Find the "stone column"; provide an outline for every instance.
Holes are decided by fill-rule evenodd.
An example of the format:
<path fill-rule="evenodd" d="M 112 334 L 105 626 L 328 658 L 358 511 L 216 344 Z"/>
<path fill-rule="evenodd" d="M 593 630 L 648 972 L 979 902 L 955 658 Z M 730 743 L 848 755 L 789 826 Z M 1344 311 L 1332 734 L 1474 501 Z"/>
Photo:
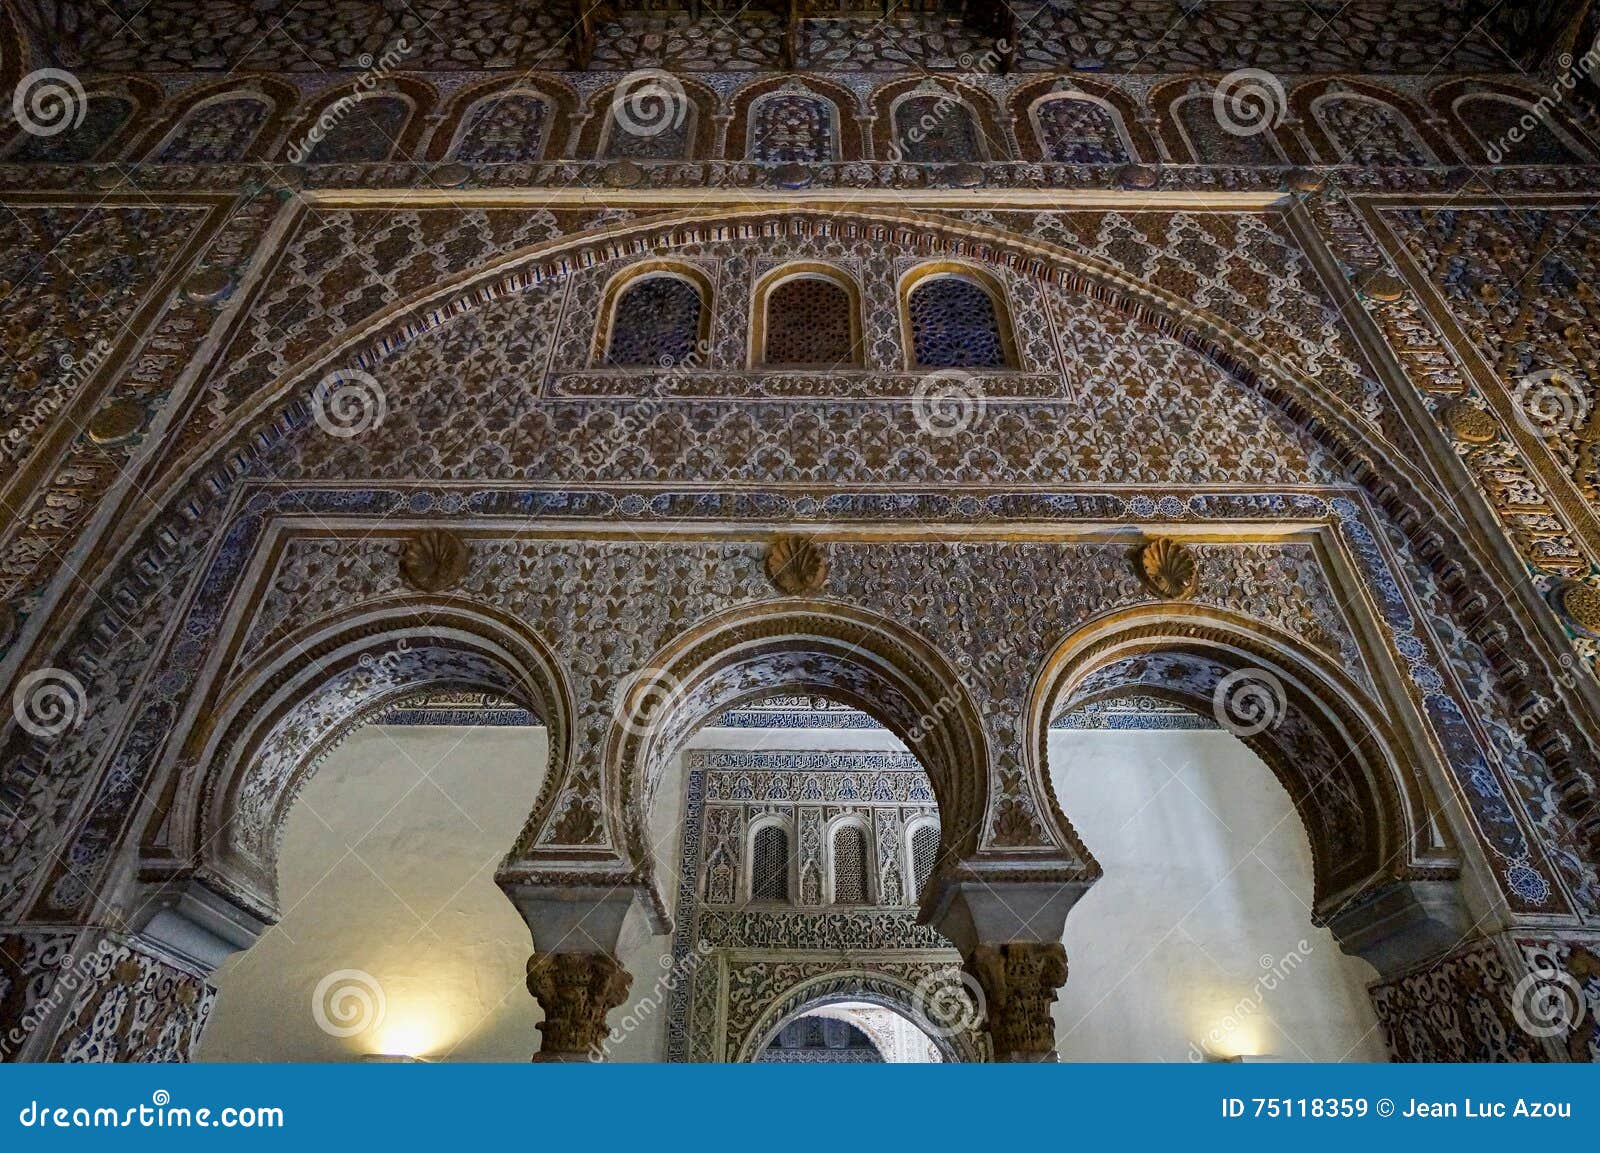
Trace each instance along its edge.
<path fill-rule="evenodd" d="M 978 945 L 967 958 L 966 969 L 979 983 L 985 996 L 986 1016 L 996 1062 L 1052 1062 L 1057 1059 L 1054 1024 L 1051 1008 L 1069 972 L 1064 947 L 1060 942 L 1018 942 L 995 945 Z"/>
<path fill-rule="evenodd" d="M 1022 881 L 1007 879 L 1003 870 L 968 861 L 941 879 L 930 922 L 955 944 L 965 958 L 965 969 L 977 982 L 983 993 L 983 1010 L 996 1062 L 1049 1062 L 1057 1059 L 1052 1007 L 1069 972 L 1062 937 L 1066 915 L 1092 884 L 1092 880 Z"/>
<path fill-rule="evenodd" d="M 600 1061 L 607 1055 L 608 1013 L 624 1004 L 633 979 L 615 955 L 625 919 L 636 897 L 629 888 L 539 884 L 501 879 L 501 886 L 528 924 L 536 951 L 527 963 L 527 986 L 546 1017 L 538 1026 L 543 1040 L 534 1061 Z"/>
<path fill-rule="evenodd" d="M 527 961 L 527 985 L 546 1016 L 538 1026 L 543 1040 L 535 1061 L 570 1061 L 599 1060 L 604 1056 L 607 1033 L 607 1013 L 624 1003 L 633 978 L 611 953 L 537 953 Z"/>

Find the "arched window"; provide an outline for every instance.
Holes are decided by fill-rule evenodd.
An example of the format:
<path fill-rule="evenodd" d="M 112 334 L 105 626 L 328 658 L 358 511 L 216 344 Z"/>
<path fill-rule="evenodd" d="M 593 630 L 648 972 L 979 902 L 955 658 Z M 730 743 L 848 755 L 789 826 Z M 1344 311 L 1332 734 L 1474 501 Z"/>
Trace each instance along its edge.
<path fill-rule="evenodd" d="M 373 163 L 388 160 L 403 133 L 411 112 L 410 104 L 400 96 L 370 95 L 365 97 L 338 100 L 324 110 L 315 127 L 321 134 L 308 151 L 305 162 L 313 164 L 344 163 Z"/>
<path fill-rule="evenodd" d="M 1337 163 L 1369 165 L 1426 165 L 1434 162 L 1433 156 L 1398 110 L 1380 101 L 1354 96 L 1322 96 L 1313 103 L 1313 114 L 1327 133 L 1337 154 L 1330 159 Z"/>
<path fill-rule="evenodd" d="M 449 154 L 453 159 L 469 162 L 502 163 L 538 161 L 543 155 L 549 118 L 547 102 L 539 96 L 524 92 L 511 92 L 485 98 L 468 111 Z"/>
<path fill-rule="evenodd" d="M 134 108 L 132 101 L 116 96 L 94 95 L 89 98 L 81 122 L 49 135 L 22 134 L 11 146 L 9 159 L 25 163 L 73 163 L 95 160 L 132 115 Z"/>
<path fill-rule="evenodd" d="M 175 131 L 161 147 L 154 160 L 159 163 L 227 163 L 244 159 L 270 113 L 268 106 L 263 100 L 245 97 L 206 102 L 190 110 Z"/>
<path fill-rule="evenodd" d="M 958 274 L 926 277 L 912 287 L 908 303 L 913 366 L 919 368 L 1005 368 L 1011 364 L 1008 339 L 998 303 L 988 290 L 974 281 Z"/>
<path fill-rule="evenodd" d="M 779 825 L 769 824 L 757 829 L 752 843 L 751 878 L 751 901 L 787 902 L 789 898 L 789 839 L 787 831 Z"/>
<path fill-rule="evenodd" d="M 838 112 L 831 101 L 806 91 L 784 89 L 758 97 L 753 105 L 748 133 L 748 154 L 751 160 L 770 163 L 825 163 L 839 158 Z"/>
<path fill-rule="evenodd" d="M 620 367 L 668 367 L 693 363 L 705 331 L 705 298 L 702 288 L 683 276 L 667 273 L 640 276 L 624 286 L 614 301 L 605 364 Z"/>
<path fill-rule="evenodd" d="M 780 281 L 763 295 L 761 363 L 771 367 L 832 367 L 857 365 L 860 361 L 860 335 L 855 302 L 851 292 L 833 276 L 806 272 Z"/>
<path fill-rule="evenodd" d="M 837 829 L 833 835 L 832 852 L 833 880 L 833 899 L 835 904 L 865 904 L 869 903 L 867 872 L 866 838 L 861 828 L 851 823 Z"/>
<path fill-rule="evenodd" d="M 919 901 L 932 875 L 939 849 L 939 827 L 929 821 L 915 828 L 911 837 L 912 874 L 914 883 L 911 899 L 913 903 Z"/>
<path fill-rule="evenodd" d="M 1213 95 L 1207 94 L 1186 97 L 1175 104 L 1179 126 L 1188 142 L 1197 162 L 1206 164 L 1246 166 L 1277 165 L 1283 161 L 1272 142 L 1273 132 L 1269 126 L 1263 125 L 1251 131 L 1244 127 L 1229 131 L 1219 118 Z"/>
<path fill-rule="evenodd" d="M 954 96 L 941 93 L 919 93 L 905 98 L 895 104 L 892 115 L 893 143 L 903 160 L 914 163 L 982 162 L 985 158 L 980 131 L 971 108 Z"/>
<path fill-rule="evenodd" d="M 1132 160 L 1119 119 L 1113 110 L 1101 102 L 1074 95 L 1062 95 L 1044 98 L 1033 107 L 1033 116 L 1042 151 L 1046 159 L 1069 164 L 1116 164 Z"/>
<path fill-rule="evenodd" d="M 1485 94 L 1463 97 L 1456 104 L 1457 115 L 1485 149 L 1492 162 L 1529 165 L 1559 165 L 1584 164 L 1589 162 L 1556 131 L 1531 107 L 1507 97 Z"/>

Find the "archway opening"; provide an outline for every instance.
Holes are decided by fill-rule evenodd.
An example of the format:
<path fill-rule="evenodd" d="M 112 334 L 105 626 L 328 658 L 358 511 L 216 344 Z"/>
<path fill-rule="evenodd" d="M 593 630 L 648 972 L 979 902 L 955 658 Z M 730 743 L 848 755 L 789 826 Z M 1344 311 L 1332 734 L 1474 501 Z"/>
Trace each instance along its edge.
<path fill-rule="evenodd" d="M 529 930 L 494 881 L 494 870 L 517 835 L 547 773 L 550 731 L 525 701 L 479 688 L 436 686 L 396 697 L 342 732 L 287 808 L 276 855 L 279 920 L 250 948 L 227 959 L 212 980 L 220 991 L 197 1053 L 201 1060 L 429 1060 L 526 1061 L 536 1047 L 539 1010 L 524 988 Z"/>
<path fill-rule="evenodd" d="M 1068 917 L 1064 939 L 1073 970 L 1056 1007 L 1057 1047 L 1065 1060 L 1383 1060 L 1385 1051 L 1365 988 L 1377 975 L 1367 962 L 1345 954 L 1325 923 L 1350 879 L 1340 869 L 1363 859 L 1385 817 L 1351 766 L 1362 754 L 1305 701 L 1283 670 L 1234 663 L 1225 653 L 1175 642 L 1104 660 L 1060 699 L 1046 739 L 1048 772 L 1056 794 L 1104 874 Z M 1357 869 L 1364 879 L 1375 871 L 1368 862 Z"/>
<path fill-rule="evenodd" d="M 896 1009 L 864 1001 L 838 1001 L 807 1008 L 782 1024 L 755 1058 L 756 1063 L 940 1063 L 945 1059 L 938 1045 L 909 1015 Z"/>

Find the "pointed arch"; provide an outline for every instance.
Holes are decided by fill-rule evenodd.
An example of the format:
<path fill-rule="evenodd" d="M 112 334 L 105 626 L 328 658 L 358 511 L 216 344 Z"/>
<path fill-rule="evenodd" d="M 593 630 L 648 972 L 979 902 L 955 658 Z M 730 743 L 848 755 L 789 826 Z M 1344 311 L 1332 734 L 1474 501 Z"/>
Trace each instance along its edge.
<path fill-rule="evenodd" d="M 488 113 L 499 101 L 521 98 L 534 98 L 545 102 L 538 152 L 521 158 L 528 162 L 559 157 L 566 145 L 577 103 L 576 93 L 552 74 L 535 77 L 496 78 L 468 86 L 453 96 L 442 112 L 440 123 L 428 138 L 425 148 L 427 159 L 435 161 L 456 158 L 463 141 L 472 133 L 480 115 Z"/>
<path fill-rule="evenodd" d="M 925 139 L 930 131 L 940 134 L 939 159 L 927 162 L 946 163 L 1009 159 L 1010 149 L 998 110 L 990 96 L 980 89 L 947 76 L 906 79 L 885 85 L 872 96 L 874 157 L 883 160 L 899 155 L 914 161 L 918 155 L 902 137 L 913 126 Z M 966 122 L 970 131 L 960 126 Z"/>
<path fill-rule="evenodd" d="M 163 107 L 159 123 L 144 133 L 129 151 L 129 155 L 157 159 L 184 128 L 190 117 L 207 108 L 237 100 L 253 100 L 266 104 L 266 115 L 239 153 L 239 161 L 250 161 L 263 159 L 273 154 L 287 122 L 299 100 L 299 94 L 292 85 L 272 76 L 253 76 L 247 79 L 233 79 L 199 85 L 186 91 Z"/>
<path fill-rule="evenodd" d="M 809 162 L 847 161 L 863 159 L 863 146 L 856 98 L 848 89 L 818 77 L 807 76 L 772 77 L 744 86 L 733 96 L 727 148 L 729 157 L 757 158 L 758 121 L 765 102 L 786 97 L 810 99 L 822 102 L 831 116 L 834 132 L 830 155 Z"/>
<path fill-rule="evenodd" d="M 1424 106 L 1405 94 L 1361 78 L 1340 76 L 1323 78 L 1299 85 L 1290 93 L 1290 106 L 1313 150 L 1326 163 L 1346 163 L 1342 158 L 1358 150 L 1360 141 L 1344 140 L 1332 124 L 1329 108 L 1343 99 L 1387 108 L 1402 138 L 1411 140 L 1425 163 L 1452 163 L 1459 159 L 1447 135 L 1438 130 Z"/>

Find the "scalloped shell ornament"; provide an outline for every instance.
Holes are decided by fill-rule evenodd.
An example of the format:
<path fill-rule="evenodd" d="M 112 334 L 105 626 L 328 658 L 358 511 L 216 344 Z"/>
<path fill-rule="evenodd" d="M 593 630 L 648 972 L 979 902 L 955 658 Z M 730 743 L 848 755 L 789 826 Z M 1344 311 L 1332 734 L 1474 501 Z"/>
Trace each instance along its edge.
<path fill-rule="evenodd" d="M 1136 567 L 1139 575 L 1149 590 L 1166 599 L 1179 600 L 1190 598 L 1196 590 L 1199 576 L 1197 563 L 1192 550 L 1186 545 L 1170 538 L 1161 537 L 1148 541 L 1137 552 Z"/>
<path fill-rule="evenodd" d="M 444 591 L 460 583 L 467 571 L 468 551 L 464 541 L 455 533 L 442 530 L 427 530 L 412 536 L 403 546 L 400 558 L 400 573 L 406 583 L 419 591 L 433 593 Z"/>
<path fill-rule="evenodd" d="M 769 545 L 765 560 L 765 572 L 772 584 L 782 592 L 793 595 L 809 594 L 819 591 L 825 583 L 828 575 L 828 562 L 825 550 L 809 537 L 792 534 L 778 537 Z"/>

